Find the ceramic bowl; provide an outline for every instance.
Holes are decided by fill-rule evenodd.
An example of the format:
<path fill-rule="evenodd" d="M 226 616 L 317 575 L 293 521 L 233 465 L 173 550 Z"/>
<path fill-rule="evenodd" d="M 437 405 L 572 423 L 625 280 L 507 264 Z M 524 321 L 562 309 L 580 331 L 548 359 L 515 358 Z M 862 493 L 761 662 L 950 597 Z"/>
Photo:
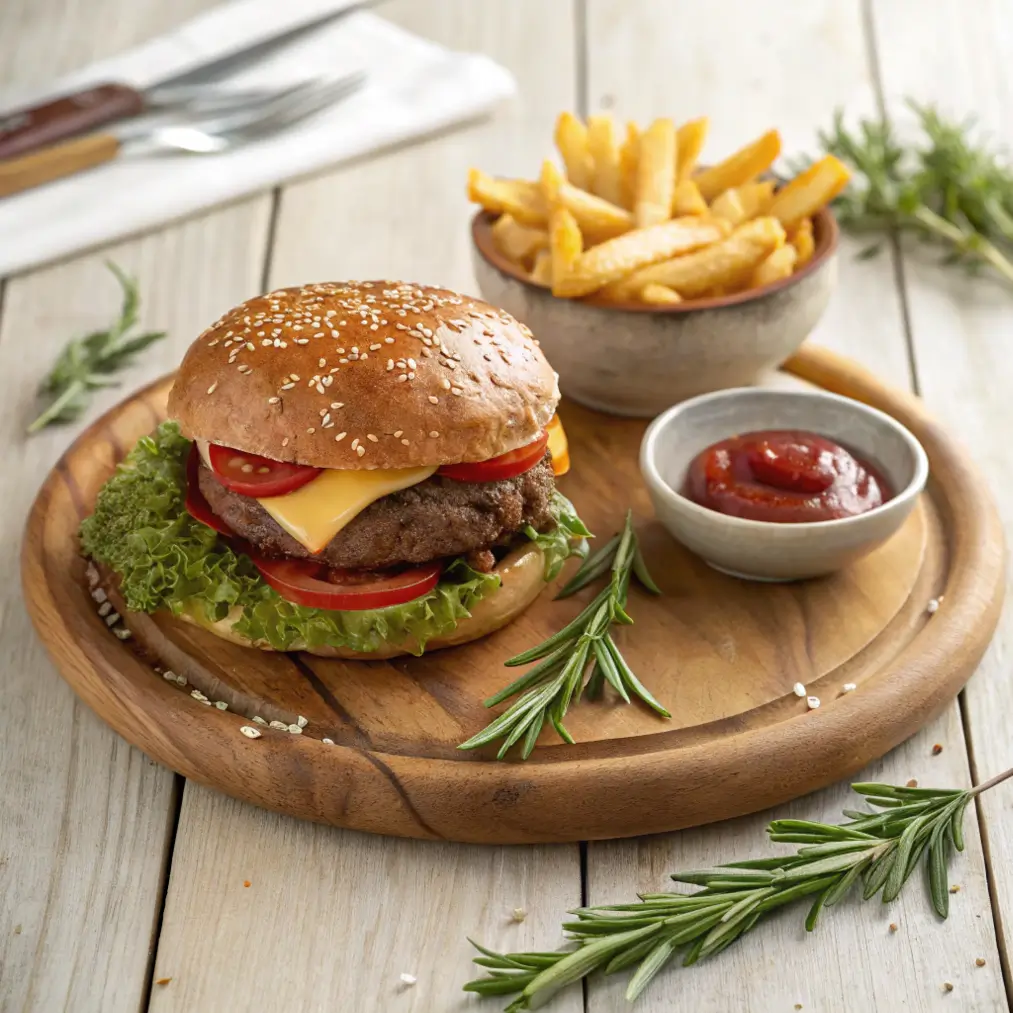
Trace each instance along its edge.
<path fill-rule="evenodd" d="M 481 210 L 472 221 L 473 265 L 482 297 L 528 324 L 559 375 L 562 393 L 587 406 L 618 415 L 650 418 L 677 402 L 706 392 L 754 383 L 762 373 L 781 364 L 801 345 L 823 314 L 836 283 L 838 227 L 832 213 L 824 208 L 814 218 L 815 254 L 805 266 L 789 278 L 755 290 L 668 307 L 653 307 L 635 303 L 616 305 L 596 304 L 593 299 L 575 300 L 554 297 L 549 290 L 529 281 L 522 270 L 497 251 L 490 230 L 495 217 Z"/>
<path fill-rule="evenodd" d="M 843 568 L 889 539 L 907 519 L 928 479 L 928 457 L 917 439 L 894 418 L 858 402 L 822 391 L 784 391 L 753 388 L 728 390 L 691 399 L 664 412 L 649 427 L 641 444 L 640 464 L 658 519 L 676 539 L 715 568 L 732 575 L 754 580 L 787 581 L 823 575 Z M 834 520 L 809 523 L 762 522 L 727 516 L 694 503 L 681 493 L 690 463 L 697 454 L 717 442 L 739 433 L 769 429 L 804 429 L 834 440 L 877 468 L 895 493 L 892 499 L 865 514 Z"/>

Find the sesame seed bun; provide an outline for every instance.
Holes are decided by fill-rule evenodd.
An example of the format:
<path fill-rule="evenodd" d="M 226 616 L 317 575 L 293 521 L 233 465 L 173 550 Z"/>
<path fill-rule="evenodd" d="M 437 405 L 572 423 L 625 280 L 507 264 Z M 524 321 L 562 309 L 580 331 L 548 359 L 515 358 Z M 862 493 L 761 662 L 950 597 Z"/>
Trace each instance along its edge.
<path fill-rule="evenodd" d="M 544 588 L 544 555 L 537 545 L 529 543 L 512 550 L 496 567 L 495 571 L 501 578 L 500 588 L 479 601 L 472 608 L 470 617 L 461 620 L 452 631 L 426 642 L 425 652 L 463 644 L 487 635 L 510 623 L 530 605 Z M 171 669 L 186 671 L 186 656 L 162 627 L 176 619 L 161 611 L 154 617 L 146 613 L 130 611 L 120 595 L 118 576 L 99 563 L 100 583 L 128 628 L 141 644 Z M 270 645 L 253 642 L 234 631 L 233 624 L 241 617 L 242 609 L 237 607 L 223 620 L 211 623 L 198 608 L 182 614 L 179 618 L 231 643 L 271 651 Z M 384 643 L 376 652 L 360 653 L 347 648 L 294 646 L 292 650 L 302 650 L 319 656 L 363 660 L 380 660 L 412 653 L 413 644 Z"/>
<path fill-rule="evenodd" d="M 169 397 L 168 410 L 187 437 L 206 440 L 277 460 L 335 469 L 393 469 L 485 460 L 532 442 L 551 418 L 559 397 L 557 379 L 527 327 L 487 303 L 443 289 L 398 282 L 376 281 L 320 284 L 278 290 L 250 300 L 225 314 L 195 341 L 184 358 Z"/>

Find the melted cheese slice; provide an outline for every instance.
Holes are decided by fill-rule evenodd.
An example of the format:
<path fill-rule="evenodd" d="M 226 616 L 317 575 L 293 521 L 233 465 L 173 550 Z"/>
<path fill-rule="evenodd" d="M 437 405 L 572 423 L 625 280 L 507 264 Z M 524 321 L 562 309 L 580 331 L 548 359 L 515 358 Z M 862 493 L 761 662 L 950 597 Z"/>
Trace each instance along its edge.
<path fill-rule="evenodd" d="M 318 553 L 356 516 L 372 503 L 384 496 L 422 482 L 435 472 L 435 466 L 410 469 L 350 471 L 325 470 L 316 478 L 299 489 L 282 496 L 258 499 L 259 503 L 284 530 L 313 553 Z"/>

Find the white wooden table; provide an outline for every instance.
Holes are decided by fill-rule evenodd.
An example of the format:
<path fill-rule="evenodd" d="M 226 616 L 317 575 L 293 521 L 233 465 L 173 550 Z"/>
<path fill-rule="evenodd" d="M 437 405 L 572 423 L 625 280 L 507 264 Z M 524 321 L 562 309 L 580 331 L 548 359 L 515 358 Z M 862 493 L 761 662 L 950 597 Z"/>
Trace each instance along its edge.
<path fill-rule="evenodd" d="M 200 329 L 227 307 L 271 286 L 350 277 L 402 277 L 471 290 L 464 181 L 468 165 L 531 175 L 548 149 L 554 115 L 562 108 L 646 117 L 709 114 L 717 153 L 775 124 L 790 148 L 811 147 L 813 132 L 841 102 L 867 107 L 907 93 L 978 115 L 997 136 L 1013 144 L 1013 10 L 1001 0 L 783 0 L 775 5 L 729 0 L 391 0 L 383 14 L 446 45 L 485 51 L 515 72 L 521 99 L 495 120 L 295 183 L 115 246 L 0 282 L 0 572 L 0 901 L 0 1011 L 133 1013 L 498 1010 L 458 991 L 473 971 L 465 934 L 501 948 L 549 948 L 561 942 L 559 920 L 569 906 L 631 899 L 636 889 L 665 889 L 668 872 L 761 851 L 768 813 L 690 832 L 600 845 L 493 848 L 384 839 L 296 822 L 233 801 L 160 769 L 101 724 L 58 677 L 29 626 L 16 577 L 21 528 L 37 485 L 80 426 L 24 437 L 35 386 L 65 339 L 111 318 L 117 299 L 101 261 L 109 256 L 141 279 L 144 324 L 168 328 L 171 336 L 124 380 L 130 388 L 170 368 Z M 916 881 L 895 905 L 846 903 L 807 937 L 797 911 L 774 920 L 710 963 L 664 974 L 640 1003 L 643 1011 L 1008 1010 L 1010 946 L 1002 925 L 1013 913 L 1013 788 L 985 795 L 968 823 L 968 851 L 956 862 L 950 920 L 940 925 Z M 859 263 L 844 253 L 839 291 L 815 338 L 869 364 L 893 384 L 912 387 L 975 450 L 1013 533 L 1013 447 L 1009 435 L 1013 381 L 1013 297 L 987 285 L 971 285 L 903 255 Z M 0 84 L 37 83 L 138 42 L 210 5 L 209 0 L 0 0 Z M 1013 765 L 1012 690 L 1006 658 L 1013 629 L 1012 600 L 993 645 L 967 689 L 935 723 L 865 773 L 871 779 L 956 787 Z M 556 1000 L 560 1012 L 624 1010 L 621 980 L 592 981 Z M 848 792 L 843 784 L 785 807 L 782 814 L 835 819 Z M 401 986 L 401 972 L 417 975 L 417 985 Z M 89 417 L 120 396 L 110 391 Z"/>

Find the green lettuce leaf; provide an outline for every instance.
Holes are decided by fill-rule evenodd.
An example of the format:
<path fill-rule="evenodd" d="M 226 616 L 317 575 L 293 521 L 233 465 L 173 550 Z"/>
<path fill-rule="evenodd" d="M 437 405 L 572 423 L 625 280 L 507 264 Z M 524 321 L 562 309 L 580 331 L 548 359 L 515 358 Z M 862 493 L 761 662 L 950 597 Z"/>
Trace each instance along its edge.
<path fill-rule="evenodd" d="M 544 578 L 547 583 L 556 577 L 567 559 L 573 556 L 586 556 L 588 551 L 587 537 L 594 537 L 578 516 L 572 503 L 557 490 L 553 490 L 550 500 L 550 509 L 556 521 L 555 526 L 546 532 L 539 532 L 530 525 L 524 528 L 524 533 L 541 548 L 545 558 L 545 567 Z"/>
<path fill-rule="evenodd" d="M 192 518 L 185 510 L 185 473 L 190 444 L 174 422 L 163 423 L 153 435 L 142 438 L 99 493 L 94 513 L 83 521 L 80 532 L 83 552 L 120 574 L 120 590 L 130 610 L 152 612 L 164 607 L 176 615 L 186 612 L 210 622 L 222 621 L 237 607 L 243 611 L 232 627 L 236 633 L 280 651 L 322 646 L 346 647 L 364 653 L 374 651 L 386 642 L 410 645 L 421 654 L 428 639 L 451 631 L 479 600 L 499 587 L 498 575 L 479 573 L 459 558 L 448 566 L 434 591 L 405 604 L 375 610 L 342 612 L 310 608 L 288 602 L 264 582 L 248 556 L 233 551 L 212 529 Z M 550 553 L 555 574 L 562 565 L 562 543 L 571 531 L 586 533 L 568 501 L 559 496 L 559 535 L 531 533 L 546 552 L 548 574 Z"/>

